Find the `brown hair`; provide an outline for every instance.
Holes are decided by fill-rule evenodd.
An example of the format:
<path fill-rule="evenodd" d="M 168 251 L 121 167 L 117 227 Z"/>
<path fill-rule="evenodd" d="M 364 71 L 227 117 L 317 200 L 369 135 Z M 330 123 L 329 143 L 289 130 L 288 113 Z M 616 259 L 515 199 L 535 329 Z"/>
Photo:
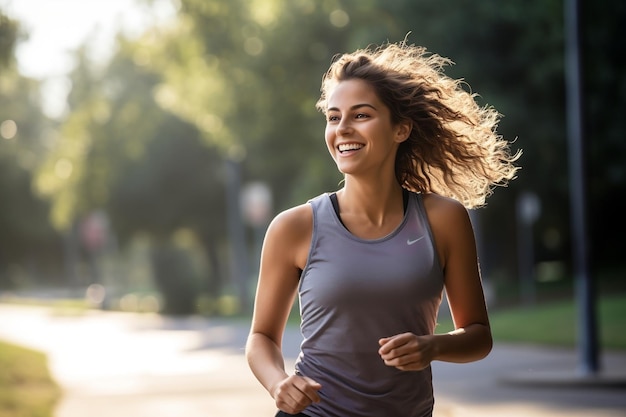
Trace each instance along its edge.
<path fill-rule="evenodd" d="M 509 143 L 495 132 L 501 115 L 490 106 L 480 107 L 475 100 L 476 95 L 463 89 L 463 81 L 450 78 L 443 74 L 443 67 L 452 63 L 449 59 L 427 52 L 425 48 L 401 42 L 366 48 L 338 56 L 323 77 L 321 95 L 316 107 L 325 114 L 329 93 L 339 82 L 351 79 L 360 79 L 370 83 L 381 100 L 390 110 L 392 123 L 408 120 L 412 122 L 412 130 L 407 140 L 400 145 L 396 157 L 396 178 L 403 187 L 418 192 L 433 192 L 456 199 L 468 208 L 481 207 L 496 185 L 504 185 L 513 178 L 519 168 L 513 164 L 522 153 L 510 154 Z"/>

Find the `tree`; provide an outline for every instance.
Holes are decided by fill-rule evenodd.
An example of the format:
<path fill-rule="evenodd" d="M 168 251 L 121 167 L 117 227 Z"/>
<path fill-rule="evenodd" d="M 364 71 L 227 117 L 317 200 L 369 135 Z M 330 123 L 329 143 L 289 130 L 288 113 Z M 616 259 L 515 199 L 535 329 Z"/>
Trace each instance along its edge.
<path fill-rule="evenodd" d="M 188 285 L 191 290 L 212 291 L 217 297 L 222 289 L 219 252 L 223 239 L 223 190 L 219 181 L 221 167 L 215 161 L 215 151 L 198 141 L 198 132 L 194 127 L 156 106 L 152 94 L 160 78 L 142 66 L 138 51 L 131 42 L 119 37 L 120 50 L 103 70 L 97 71 L 86 58 L 84 51 L 78 51 L 78 65 L 71 75 L 73 88 L 68 99 L 70 112 L 63 124 L 56 145 L 41 168 L 37 183 L 41 192 L 52 198 L 54 224 L 61 230 L 70 232 L 79 220 L 96 210 L 104 210 L 110 218 L 112 231 L 123 245 L 139 233 L 147 233 L 154 241 L 155 249 L 164 256 L 154 258 L 155 265 L 168 256 L 161 247 L 170 247 L 172 235 L 179 229 L 192 229 L 204 245 L 213 272 L 202 278 L 190 277 Z M 157 281 L 163 289 L 171 288 L 167 280 L 183 285 L 180 276 L 169 276 L 163 282 L 158 272 L 164 268 L 155 268 Z M 184 312 L 175 301 L 169 299 L 170 311 Z M 56 171 L 60 163 L 67 167 L 60 177 Z M 193 303 L 188 303 L 186 312 L 193 312 Z M 169 295 L 167 291 L 163 294 L 167 303 Z M 204 284 L 198 287 L 200 279 Z"/>
<path fill-rule="evenodd" d="M 313 195 L 339 187 L 341 177 L 327 154 L 323 139 L 324 119 L 315 109 L 322 75 L 335 54 L 387 41 L 409 40 L 456 62 L 445 71 L 452 77 L 465 77 L 482 104 L 492 105 L 505 115 L 498 130 L 504 137 L 516 140 L 512 147 L 523 149 L 522 170 L 508 190 L 497 190 L 480 219 L 485 255 L 481 260 L 486 274 L 503 286 L 515 286 L 516 246 L 492 243 L 515 241 L 515 198 L 530 189 L 542 199 L 542 213 L 535 227 L 537 261 L 569 262 L 568 186 L 565 147 L 562 1 L 471 2 L 450 0 L 443 11 L 438 1 L 364 0 L 359 2 L 288 0 L 180 0 L 179 15 L 170 26 L 153 28 L 137 40 L 118 38 L 118 51 L 108 65 L 96 69 L 79 50 L 67 120 L 41 145 L 42 123 L 18 122 L 21 135 L 32 125 L 33 149 L 39 149 L 31 170 L 37 168 L 36 191 L 50 198 L 53 223 L 58 230 L 70 230 L 81 217 L 97 209 L 107 210 L 116 233 L 124 244 L 143 231 L 162 242 L 170 242 L 180 230 L 193 230 L 202 243 L 214 277 L 223 276 L 226 269 L 220 264 L 229 242 L 227 220 L 234 217 L 242 226 L 236 202 L 226 207 L 229 188 L 226 167 L 236 168 L 242 182 L 265 181 L 272 188 L 275 212 L 305 201 Z M 613 265 L 620 269 L 619 244 L 612 237 L 599 239 L 601 231 L 613 226 L 623 206 L 613 198 L 626 184 L 622 160 L 626 146 L 621 139 L 623 119 L 616 116 L 623 110 L 619 28 L 626 14 L 623 6 L 608 8 L 589 3 L 585 5 L 585 84 L 588 116 L 591 228 L 597 265 Z M 212 280 L 205 285 L 218 294 L 224 282 Z M 7 86 L 17 85 L 16 77 L 2 84 L 5 98 Z M 18 173 L 13 162 L 1 167 Z M 6 160 L 16 160 L 7 150 L 4 142 Z M 13 224 L 9 213 L 0 217 Z M 35 84 L 20 89 L 36 91 Z"/>
<path fill-rule="evenodd" d="M 14 49 L 18 39 L 19 31 L 19 25 L 17 21 L 11 19 L 3 13 L 0 8 L 0 68 L 5 68 L 10 67 L 13 63 L 13 57 Z"/>
<path fill-rule="evenodd" d="M 45 283 L 58 282 L 60 272 L 59 253 L 58 249 L 60 238 L 50 226 L 48 222 L 48 204 L 32 191 L 31 183 L 34 171 L 46 152 L 46 129 L 52 128 L 52 123 L 44 116 L 38 101 L 39 83 L 23 77 L 18 74 L 13 53 L 15 45 L 19 38 L 19 23 L 11 20 L 0 11 L 0 195 L 3 196 L 0 203 L 0 228 L 2 235 L 0 242 L 0 287 L 13 287 L 26 285 L 29 278 L 42 277 Z"/>

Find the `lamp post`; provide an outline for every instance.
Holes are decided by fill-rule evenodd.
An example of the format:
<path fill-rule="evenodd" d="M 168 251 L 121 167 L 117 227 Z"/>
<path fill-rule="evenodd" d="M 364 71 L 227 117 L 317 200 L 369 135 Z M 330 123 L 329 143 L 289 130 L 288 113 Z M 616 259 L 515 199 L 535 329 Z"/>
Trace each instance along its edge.
<path fill-rule="evenodd" d="M 581 359 L 580 368 L 581 373 L 586 376 L 596 374 L 599 369 L 597 333 L 595 311 L 595 296 L 592 279 L 589 274 L 587 243 L 588 238 L 586 218 L 585 183 L 583 141 L 584 126 L 583 122 L 581 76 L 579 15 L 580 5 L 578 0 L 566 0 L 564 4 L 565 31 L 566 114 L 567 122 L 570 192 L 571 224 L 573 247 L 572 253 L 576 283 L 576 290 L 579 312 L 579 336 L 578 340 Z"/>
<path fill-rule="evenodd" d="M 269 186 L 262 182 L 253 182 L 246 185 L 242 190 L 241 203 L 241 207 L 243 215 L 246 220 L 254 230 L 254 240 L 255 246 L 254 251 L 255 255 L 254 262 L 256 266 L 254 270 L 258 272 L 258 268 L 260 261 L 260 255 L 266 227 L 270 219 L 272 204 L 272 195 Z"/>
<path fill-rule="evenodd" d="M 534 265 L 535 261 L 533 240 L 533 226 L 540 214 L 541 210 L 540 201 L 536 194 L 525 190 L 518 198 L 516 207 L 517 223 L 517 233 L 518 239 L 517 243 L 518 255 L 518 270 L 523 303 L 527 306 L 534 304 L 536 300 Z"/>
<path fill-rule="evenodd" d="M 248 266 L 247 253 L 245 241 L 245 231 L 240 209 L 241 172 L 240 165 L 243 158 L 243 152 L 238 148 L 233 147 L 225 161 L 227 201 L 227 213 L 232 279 L 237 288 L 240 308 L 244 312 L 249 310 L 250 299 L 248 289 Z"/>

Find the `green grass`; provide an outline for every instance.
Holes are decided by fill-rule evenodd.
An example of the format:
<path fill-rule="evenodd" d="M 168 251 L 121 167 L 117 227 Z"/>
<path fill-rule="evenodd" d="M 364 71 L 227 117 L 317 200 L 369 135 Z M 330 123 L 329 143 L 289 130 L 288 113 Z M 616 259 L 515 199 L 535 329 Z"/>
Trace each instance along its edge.
<path fill-rule="evenodd" d="M 518 343 L 573 347 L 578 343 L 579 332 L 578 328 L 579 318 L 578 307 L 574 300 L 569 300 L 536 305 L 532 307 L 520 307 L 490 311 L 490 317 L 493 337 L 496 342 Z M 603 296 L 597 300 L 596 313 L 598 336 L 598 343 L 602 349 L 626 351 L 626 294 Z M 453 328 L 450 320 L 442 318 L 438 327 L 437 333 L 448 331 Z"/>
<path fill-rule="evenodd" d="M 46 356 L 42 353 L 0 341 L 0 417 L 52 417 L 55 405 L 61 394 L 60 389 L 50 376 L 48 369 Z"/>

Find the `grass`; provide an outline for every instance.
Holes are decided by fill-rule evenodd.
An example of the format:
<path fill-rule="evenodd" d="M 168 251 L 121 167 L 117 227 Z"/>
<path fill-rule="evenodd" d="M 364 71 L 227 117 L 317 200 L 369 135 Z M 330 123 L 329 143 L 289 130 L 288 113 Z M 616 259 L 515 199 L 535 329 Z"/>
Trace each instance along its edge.
<path fill-rule="evenodd" d="M 51 308 L 54 314 L 60 316 L 79 316 L 88 311 L 90 307 L 84 299 L 60 298 L 50 298 L 22 297 L 4 293 L 0 299 L 0 303 L 39 307 L 47 307 Z"/>
<path fill-rule="evenodd" d="M 490 317 L 493 337 L 496 342 L 519 343 L 569 347 L 576 347 L 579 334 L 578 325 L 580 321 L 578 308 L 574 300 L 569 300 L 541 304 L 531 307 L 520 307 L 490 311 Z M 626 294 L 608 296 L 606 294 L 597 300 L 596 319 L 598 334 L 598 343 L 602 349 L 626 351 Z M 445 332 L 453 328 L 450 320 L 442 317 L 437 332 Z"/>
<path fill-rule="evenodd" d="M 55 404 L 60 397 L 61 393 L 60 389 L 50 376 L 46 356 L 42 353 L 0 341 L 0 417 L 52 417 Z"/>

